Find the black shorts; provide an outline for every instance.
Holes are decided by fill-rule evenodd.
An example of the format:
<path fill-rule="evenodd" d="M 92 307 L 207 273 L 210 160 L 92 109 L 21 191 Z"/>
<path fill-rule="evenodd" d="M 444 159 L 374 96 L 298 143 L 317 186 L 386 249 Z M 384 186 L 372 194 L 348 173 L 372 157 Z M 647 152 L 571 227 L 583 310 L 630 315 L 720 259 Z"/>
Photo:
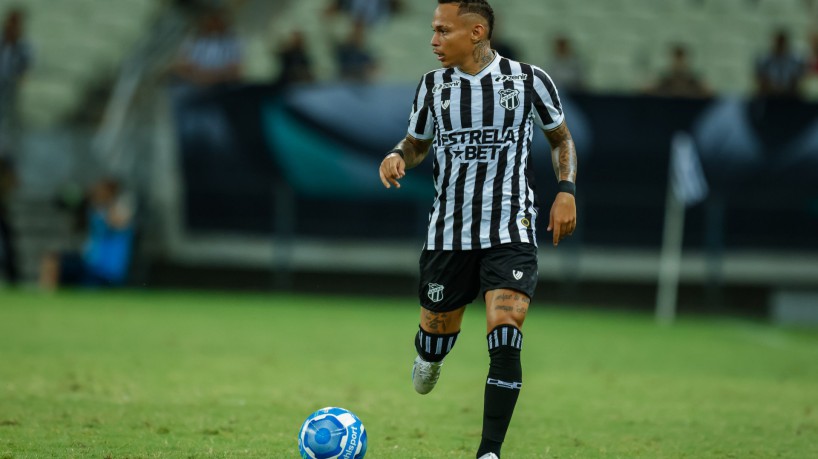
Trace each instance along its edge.
<path fill-rule="evenodd" d="M 483 296 L 486 291 L 497 289 L 509 289 L 521 292 L 532 298 L 538 277 L 537 248 L 531 243 L 509 243 L 487 249 L 457 251 L 435 250 L 423 250 L 420 259 L 420 274 L 419 297 L 421 306 L 435 312 L 446 312 L 455 310 L 472 302 L 479 294 Z"/>

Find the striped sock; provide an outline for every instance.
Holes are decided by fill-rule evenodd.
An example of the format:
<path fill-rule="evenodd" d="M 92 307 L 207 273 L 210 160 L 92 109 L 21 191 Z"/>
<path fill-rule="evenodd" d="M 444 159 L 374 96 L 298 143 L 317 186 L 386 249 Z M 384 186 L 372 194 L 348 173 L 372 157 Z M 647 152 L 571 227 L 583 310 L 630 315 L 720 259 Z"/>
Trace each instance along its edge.
<path fill-rule="evenodd" d="M 508 429 L 522 384 L 522 371 L 520 357 L 520 353 L 522 345 L 522 332 L 514 326 L 506 325 L 501 325 L 490 332 L 487 337 L 490 359 L 490 366 L 485 389 L 484 404 L 483 430 L 481 443 L 476 457 L 492 452 L 500 458 L 500 450 Z"/>
<path fill-rule="evenodd" d="M 436 334 L 430 333 L 420 328 L 415 338 L 415 346 L 419 356 L 428 362 L 441 362 L 451 350 L 456 342 L 459 331 L 451 334 Z"/>

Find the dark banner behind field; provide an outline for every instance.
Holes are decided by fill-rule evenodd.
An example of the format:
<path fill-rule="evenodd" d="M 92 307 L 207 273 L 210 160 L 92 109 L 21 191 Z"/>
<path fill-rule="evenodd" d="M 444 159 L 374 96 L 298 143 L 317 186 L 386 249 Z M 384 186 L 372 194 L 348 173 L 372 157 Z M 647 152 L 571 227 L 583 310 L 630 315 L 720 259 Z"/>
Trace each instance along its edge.
<path fill-rule="evenodd" d="M 270 233 L 283 230 L 303 236 L 360 239 L 412 239 L 421 244 L 433 195 L 430 159 L 407 174 L 400 190 L 385 190 L 380 183 L 377 168 L 384 154 L 404 135 L 414 90 L 411 86 L 356 86 L 336 85 L 281 89 L 265 86 L 244 86 L 176 97 L 176 117 L 185 180 L 187 225 L 191 231 Z M 729 248 L 818 248 L 818 106 L 791 100 L 748 100 L 737 98 L 684 100 L 643 97 L 563 95 L 563 105 L 579 154 L 578 198 L 580 225 L 576 238 L 587 244 L 657 247 L 661 239 L 671 140 L 679 130 L 692 133 L 712 192 L 706 201 L 688 211 L 686 242 L 692 245 L 725 245 Z M 535 133 L 533 163 L 540 202 L 539 237 L 546 240 L 547 214 L 557 188 L 545 137 Z"/>

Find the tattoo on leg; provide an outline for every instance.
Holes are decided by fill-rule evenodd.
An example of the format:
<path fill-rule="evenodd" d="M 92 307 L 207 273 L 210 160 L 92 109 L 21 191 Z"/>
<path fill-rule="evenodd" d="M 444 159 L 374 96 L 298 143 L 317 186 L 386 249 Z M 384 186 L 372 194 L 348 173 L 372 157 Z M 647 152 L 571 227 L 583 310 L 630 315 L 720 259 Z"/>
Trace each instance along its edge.
<path fill-rule="evenodd" d="M 500 301 L 507 300 L 520 301 L 529 304 L 531 299 L 525 295 L 521 294 L 510 294 L 502 293 L 496 295 L 493 299 Z"/>
<path fill-rule="evenodd" d="M 495 302 L 492 307 L 496 311 L 501 311 L 518 314 L 522 316 L 526 315 L 531 301 L 529 297 L 525 294 L 517 292 L 511 292 L 509 293 L 498 293 L 494 295 L 494 300 Z"/>
<path fill-rule="evenodd" d="M 437 313 L 429 312 L 425 314 L 426 324 L 429 328 L 431 330 L 436 332 L 440 330 L 445 333 L 446 327 L 445 320 L 447 317 L 447 313 Z"/>

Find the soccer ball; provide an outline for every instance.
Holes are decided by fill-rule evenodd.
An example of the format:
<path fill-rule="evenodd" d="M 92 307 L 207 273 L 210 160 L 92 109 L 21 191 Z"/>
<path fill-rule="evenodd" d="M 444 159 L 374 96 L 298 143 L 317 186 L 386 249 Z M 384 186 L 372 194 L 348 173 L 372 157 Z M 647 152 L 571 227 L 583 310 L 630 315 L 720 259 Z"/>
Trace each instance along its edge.
<path fill-rule="evenodd" d="M 346 409 L 334 407 L 328 407 L 317 411 L 308 416 L 300 430 L 298 440 L 300 455 L 305 459 L 363 459 L 367 449 L 367 434 L 363 425 L 359 418 Z"/>

